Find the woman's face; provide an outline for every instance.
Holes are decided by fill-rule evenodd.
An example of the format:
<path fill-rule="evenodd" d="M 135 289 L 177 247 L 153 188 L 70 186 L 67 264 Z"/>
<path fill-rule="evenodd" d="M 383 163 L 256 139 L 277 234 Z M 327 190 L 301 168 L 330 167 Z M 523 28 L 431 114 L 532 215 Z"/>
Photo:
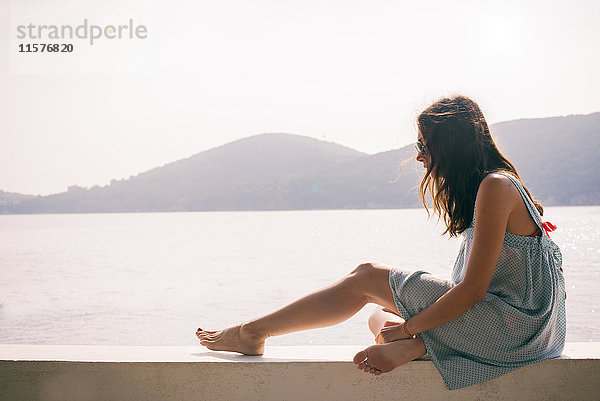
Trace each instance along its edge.
<path fill-rule="evenodd" d="M 419 162 L 423 163 L 423 166 L 426 170 L 428 167 L 428 155 L 423 155 L 422 153 L 418 153 L 416 158 Z M 421 141 L 419 142 L 424 143 L 424 139 L 420 131 L 418 133 L 418 141 Z"/>

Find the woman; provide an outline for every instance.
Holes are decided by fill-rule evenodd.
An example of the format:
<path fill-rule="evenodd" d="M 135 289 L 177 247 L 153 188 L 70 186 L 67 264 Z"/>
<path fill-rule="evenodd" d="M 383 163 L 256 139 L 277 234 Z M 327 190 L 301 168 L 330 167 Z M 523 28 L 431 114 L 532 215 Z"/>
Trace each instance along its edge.
<path fill-rule="evenodd" d="M 422 271 L 412 272 L 370 263 L 362 264 L 340 281 L 261 318 L 220 331 L 196 331 L 201 344 L 212 350 L 229 350 L 251 355 L 262 355 L 265 340 L 271 336 L 336 324 L 349 318 L 369 302 L 383 306 L 372 315 L 369 323 L 377 344 L 360 351 L 354 358 L 357 368 L 378 375 L 428 353 L 450 390 L 489 380 L 530 363 L 561 355 L 564 344 L 565 332 L 565 293 L 560 250 L 548 237 L 551 225 L 541 222 L 542 208 L 523 185 L 513 164 L 500 153 L 491 136 L 483 114 L 476 103 L 463 95 L 438 100 L 418 116 L 418 159 L 427 170 L 418 191 L 427 211 L 426 194 L 431 195 L 433 208 L 446 224 L 445 234 L 464 237 L 450 281 L 440 280 Z"/>

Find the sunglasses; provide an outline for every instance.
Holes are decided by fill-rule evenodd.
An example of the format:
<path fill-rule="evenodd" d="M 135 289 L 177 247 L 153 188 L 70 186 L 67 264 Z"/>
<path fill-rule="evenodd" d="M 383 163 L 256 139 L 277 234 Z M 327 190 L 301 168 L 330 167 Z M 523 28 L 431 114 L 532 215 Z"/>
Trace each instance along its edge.
<path fill-rule="evenodd" d="M 425 144 L 420 140 L 418 140 L 415 145 L 415 148 L 420 155 L 425 156 L 426 156 L 427 152 L 427 149 Z"/>

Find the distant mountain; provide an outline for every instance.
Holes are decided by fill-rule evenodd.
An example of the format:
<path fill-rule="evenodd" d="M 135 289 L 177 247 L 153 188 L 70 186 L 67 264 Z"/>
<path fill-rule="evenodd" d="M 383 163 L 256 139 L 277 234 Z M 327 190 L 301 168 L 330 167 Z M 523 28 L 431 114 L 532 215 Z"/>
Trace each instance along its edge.
<path fill-rule="evenodd" d="M 12 202 L 3 203 L 0 195 L 0 212 L 9 213 L 141 212 L 219 210 L 260 210 L 382 208 L 415 207 L 419 205 L 415 187 L 419 184 L 422 166 L 413 159 L 415 151 L 412 145 L 395 150 L 370 155 L 336 144 L 296 135 L 284 134 L 263 134 L 239 140 L 154 169 L 125 180 L 113 180 L 110 185 L 88 189 L 74 186 L 64 193 L 47 196 L 13 198 Z M 507 121 L 492 126 L 492 132 L 503 151 L 515 164 L 521 176 L 534 195 L 546 205 L 600 205 L 600 181 L 598 177 L 600 141 L 600 112 L 588 115 Z M 402 174 L 398 177 L 403 162 Z"/>
<path fill-rule="evenodd" d="M 499 123 L 493 126 L 493 133 L 505 154 L 514 162 L 520 175 L 526 184 L 533 192 L 534 196 L 538 197 L 547 205 L 600 205 L 600 112 L 592 114 L 550 118 L 517 120 Z"/>
<path fill-rule="evenodd" d="M 26 195 L 14 193 L 7 192 L 0 190 L 0 213 L 4 213 L 8 212 L 10 208 L 17 204 L 22 200 L 34 198 L 36 196 L 30 195 Z"/>

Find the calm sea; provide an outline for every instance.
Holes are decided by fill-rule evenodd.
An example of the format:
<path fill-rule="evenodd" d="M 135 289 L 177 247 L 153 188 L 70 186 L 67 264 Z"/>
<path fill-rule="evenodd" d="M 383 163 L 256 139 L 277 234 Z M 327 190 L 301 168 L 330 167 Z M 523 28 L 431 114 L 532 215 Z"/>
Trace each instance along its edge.
<path fill-rule="evenodd" d="M 192 345 L 197 343 L 194 333 L 197 327 L 209 329 L 221 328 L 264 314 L 314 290 L 334 282 L 362 262 L 370 261 L 410 269 L 422 269 L 448 279 L 461 240 L 441 238 L 441 227 L 428 220 L 423 209 L 405 210 L 289 211 L 275 212 L 214 212 L 135 214 L 11 215 L 0 215 L 0 343 L 128 345 Z M 560 227 L 551 236 L 563 251 L 568 297 L 568 341 L 600 341 L 599 298 L 597 285 L 600 273 L 600 207 L 548 207 L 544 218 Z M 268 340 L 272 344 L 368 344 L 373 340 L 365 322 L 374 305 L 368 306 L 342 325 L 283 336 Z"/>

